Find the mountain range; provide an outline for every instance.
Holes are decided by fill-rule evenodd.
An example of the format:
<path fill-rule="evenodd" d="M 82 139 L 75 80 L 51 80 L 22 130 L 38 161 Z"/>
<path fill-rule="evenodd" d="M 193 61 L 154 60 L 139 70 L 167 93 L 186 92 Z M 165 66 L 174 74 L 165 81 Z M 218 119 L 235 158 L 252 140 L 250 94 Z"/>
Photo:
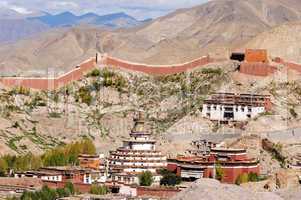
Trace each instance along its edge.
<path fill-rule="evenodd" d="M 28 19 L 32 21 L 33 20 L 37 20 L 51 27 L 72 26 L 78 25 L 81 24 L 90 24 L 99 26 L 103 26 L 113 28 L 124 28 L 129 27 L 136 26 L 142 23 L 134 18 L 122 12 L 120 13 L 116 13 L 100 16 L 94 13 L 89 13 L 79 16 L 77 16 L 70 12 L 66 12 L 55 15 L 47 14 L 42 16 L 29 18 Z"/>
<path fill-rule="evenodd" d="M 301 2 L 297 0 L 213 0 L 195 7 L 178 10 L 167 15 L 143 24 L 126 29 L 114 30 L 106 30 L 100 26 L 90 27 L 82 26 L 83 21 L 89 24 L 101 22 L 110 26 L 111 21 L 120 21 L 120 16 L 131 21 L 134 20 L 121 13 L 111 16 L 102 16 L 103 20 L 91 13 L 83 16 L 75 16 L 70 13 L 58 15 L 46 15 L 42 17 L 30 18 L 30 22 L 39 21 L 46 24 L 50 27 L 64 27 L 41 34 L 37 37 L 13 44 L 0 47 L 0 66 L 2 73 L 24 74 L 26 68 L 26 74 L 35 74 L 40 70 L 44 71 L 50 67 L 57 71 L 65 71 L 75 66 L 76 61 L 82 60 L 94 55 L 96 51 L 106 53 L 127 60 L 155 64 L 164 64 L 184 62 L 207 54 L 223 58 L 228 57 L 230 51 L 243 48 L 257 46 L 251 44 L 256 37 L 264 33 L 284 24 L 301 21 Z M 68 23 L 61 23 L 57 18 L 64 17 Z M 282 45 L 283 51 L 289 48 L 289 42 Z M 277 47 L 278 40 L 269 41 Z M 68 24 L 78 25 L 69 28 Z M 295 35 L 286 35 L 287 39 Z M 257 45 L 264 49 L 264 46 Z"/>
<path fill-rule="evenodd" d="M 94 13 L 89 13 L 79 16 L 74 15 L 70 12 L 66 12 L 54 15 L 50 14 L 46 12 L 39 12 L 33 13 L 29 15 L 24 15 L 13 10 L 9 9 L 5 9 L 1 8 L 0 11 L 0 27 L 2 31 L 0 33 L 0 43 L 4 43 L 15 42 L 21 39 L 24 39 L 49 30 L 49 29 L 65 27 L 72 27 L 85 24 L 107 28 L 114 29 L 123 28 L 127 28 L 140 25 L 146 22 L 144 21 L 139 21 L 132 17 L 124 13 L 116 13 L 100 16 Z"/>

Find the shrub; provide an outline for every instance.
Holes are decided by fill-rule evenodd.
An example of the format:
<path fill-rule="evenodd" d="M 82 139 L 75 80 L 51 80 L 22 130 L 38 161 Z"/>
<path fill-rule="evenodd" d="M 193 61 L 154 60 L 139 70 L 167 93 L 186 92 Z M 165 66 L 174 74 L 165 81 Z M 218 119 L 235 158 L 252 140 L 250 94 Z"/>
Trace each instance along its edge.
<path fill-rule="evenodd" d="M 61 116 L 61 114 L 57 112 L 49 112 L 48 115 L 50 118 L 60 118 Z"/>
<path fill-rule="evenodd" d="M 21 195 L 20 200 L 55 200 L 59 198 L 71 196 L 69 195 L 73 194 L 71 195 L 75 194 L 74 191 L 74 187 L 72 183 L 66 183 L 65 187 L 63 188 L 55 189 L 51 189 L 47 186 L 43 186 L 41 190 L 39 191 L 34 192 L 30 192 L 26 191 Z"/>
<path fill-rule="evenodd" d="M 2 158 L 0 158 L 0 177 L 2 177 L 6 176 L 7 171 L 8 169 L 8 165 L 6 161 Z"/>
<path fill-rule="evenodd" d="M 201 74 L 208 74 L 221 75 L 222 74 L 222 70 L 219 68 L 215 69 L 211 68 L 203 68 L 201 72 L 203 73 Z"/>
<path fill-rule="evenodd" d="M 142 173 L 139 175 L 139 182 L 140 186 L 151 186 L 153 182 L 153 176 L 151 172 L 150 171 L 146 171 Z"/>
<path fill-rule="evenodd" d="M 89 73 L 86 75 L 89 77 L 96 77 L 100 76 L 101 73 L 99 69 L 94 69 Z"/>
<path fill-rule="evenodd" d="M 64 190 L 68 192 L 69 194 L 74 195 L 75 194 L 75 190 L 74 186 L 71 182 L 67 182 L 64 187 Z"/>
<path fill-rule="evenodd" d="M 239 175 L 236 180 L 235 183 L 235 184 L 239 185 L 243 183 L 247 183 L 249 180 L 248 174 L 246 173 L 242 173 L 244 174 Z"/>
<path fill-rule="evenodd" d="M 222 180 L 224 176 L 224 172 L 223 169 L 222 169 L 220 164 L 217 164 L 215 168 L 216 172 L 216 179 L 221 181 Z"/>
<path fill-rule="evenodd" d="M 298 116 L 298 115 L 294 109 L 292 108 L 290 108 L 289 110 L 290 114 L 294 117 L 292 118 L 297 118 Z"/>
<path fill-rule="evenodd" d="M 30 90 L 27 88 L 20 86 L 21 87 L 17 87 L 10 91 L 9 94 L 13 94 L 26 95 L 28 96 L 30 94 Z"/>
<path fill-rule="evenodd" d="M 93 97 L 92 96 L 90 91 L 88 87 L 81 87 L 78 92 L 79 92 L 79 96 L 81 100 L 82 103 L 86 103 L 87 105 L 91 105 Z"/>
<path fill-rule="evenodd" d="M 251 172 L 251 173 L 248 174 L 248 181 L 253 182 L 258 182 L 259 180 L 258 174 L 256 173 Z"/>
<path fill-rule="evenodd" d="M 107 194 L 109 190 L 108 189 L 106 186 L 94 185 L 92 185 L 90 191 L 91 194 L 99 195 L 103 195 Z"/>

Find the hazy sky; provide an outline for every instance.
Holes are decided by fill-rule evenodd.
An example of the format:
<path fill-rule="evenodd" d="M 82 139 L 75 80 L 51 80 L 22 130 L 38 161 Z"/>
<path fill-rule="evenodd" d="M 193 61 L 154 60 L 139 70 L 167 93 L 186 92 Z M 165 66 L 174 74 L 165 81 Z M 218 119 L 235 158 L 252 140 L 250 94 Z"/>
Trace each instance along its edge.
<path fill-rule="evenodd" d="M 76 14 L 80 14 L 90 12 L 94 12 L 100 15 L 105 14 L 116 12 L 125 12 L 137 18 L 141 19 L 150 18 L 154 18 L 165 14 L 179 8 L 189 7 L 203 3 L 209 0 L 0 0 L 0 7 L 10 8 L 19 12 L 24 13 L 30 13 L 34 11 L 39 10 L 46 11 L 52 13 L 56 13 L 66 11 L 71 11 Z"/>

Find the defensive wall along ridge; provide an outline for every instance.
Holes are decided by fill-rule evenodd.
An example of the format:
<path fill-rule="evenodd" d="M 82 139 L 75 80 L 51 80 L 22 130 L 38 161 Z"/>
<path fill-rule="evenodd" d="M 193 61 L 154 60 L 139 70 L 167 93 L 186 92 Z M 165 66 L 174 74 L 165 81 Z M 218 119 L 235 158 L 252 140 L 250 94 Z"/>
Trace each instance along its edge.
<path fill-rule="evenodd" d="M 70 82 L 79 80 L 83 78 L 85 74 L 95 68 L 98 64 L 101 66 L 117 69 L 122 69 L 154 75 L 167 75 L 179 73 L 192 70 L 199 67 L 202 67 L 210 63 L 225 61 L 223 60 L 214 59 L 208 56 L 201 57 L 186 63 L 166 65 L 150 65 L 131 62 L 119 59 L 103 54 L 98 54 L 95 58 L 91 58 L 85 61 L 72 70 L 64 74 L 57 77 L 4 77 L 0 78 L 0 84 L 1 84 L 7 87 L 15 87 L 22 86 L 22 87 L 40 90 L 54 90 L 60 88 L 69 84 Z M 277 67 L 270 64 L 267 60 L 267 53 L 261 50 L 246 50 L 245 60 L 241 62 L 239 72 L 245 74 L 256 76 L 268 76 L 277 71 Z M 274 63 L 281 64 L 288 68 L 301 73 L 301 64 L 291 62 L 287 62 L 280 58 L 273 59 Z M 264 56 L 260 55 L 264 53 Z"/>
<path fill-rule="evenodd" d="M 215 61 L 208 56 L 199 58 L 187 63 L 170 65 L 149 65 L 143 64 L 133 63 L 104 55 L 96 56 L 96 58 L 91 58 L 85 61 L 79 65 L 74 69 L 58 77 L 4 77 L 0 78 L 0 83 L 8 87 L 17 87 L 22 86 L 22 87 L 40 90 L 52 90 L 60 88 L 70 83 L 70 82 L 79 80 L 83 78 L 85 74 L 95 68 L 96 68 L 97 64 L 107 67 L 120 69 L 124 69 L 132 71 L 142 72 L 147 74 L 156 75 L 166 75 L 178 73 L 194 69 L 194 68 L 203 66 Z"/>
<path fill-rule="evenodd" d="M 112 68 L 121 68 L 126 69 L 132 71 L 142 72 L 147 74 L 156 75 L 167 75 L 179 73 L 186 71 L 192 70 L 192 69 L 203 66 L 216 61 L 208 56 L 201 57 L 186 63 L 179 64 L 163 65 L 150 65 L 131 62 L 111 57 L 110 56 L 106 56 L 104 60 L 103 58 L 104 63 L 103 64 Z"/>
<path fill-rule="evenodd" d="M 0 83 L 8 87 L 17 87 L 21 86 L 27 88 L 35 89 L 40 90 L 53 90 L 64 86 L 73 81 L 79 80 L 83 77 L 85 73 L 95 68 L 96 64 L 96 58 L 92 58 L 85 61 L 79 65 L 74 69 L 64 74 L 57 77 L 4 77 L 0 78 Z"/>

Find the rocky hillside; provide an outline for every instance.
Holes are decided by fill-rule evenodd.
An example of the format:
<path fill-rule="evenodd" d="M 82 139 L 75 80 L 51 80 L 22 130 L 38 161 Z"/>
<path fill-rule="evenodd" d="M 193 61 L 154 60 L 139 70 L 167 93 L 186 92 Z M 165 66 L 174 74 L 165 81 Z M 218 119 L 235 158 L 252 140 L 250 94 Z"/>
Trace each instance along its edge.
<path fill-rule="evenodd" d="M 38 152 L 62 143 L 67 143 L 80 137 L 89 137 L 95 141 L 99 152 L 105 152 L 121 144 L 121 140 L 127 136 L 132 124 L 133 115 L 138 109 L 146 112 L 149 125 L 149 130 L 153 132 L 165 152 L 175 154 L 184 152 L 193 138 L 198 138 L 200 134 L 217 133 L 228 133 L 237 132 L 260 135 L 265 132 L 284 130 L 299 126 L 301 109 L 299 102 L 301 98 L 301 84 L 299 80 L 291 78 L 286 79 L 281 72 L 273 77 L 262 78 L 258 84 L 247 77 L 235 72 L 238 63 L 226 62 L 217 64 L 211 64 L 188 73 L 157 77 L 122 71 L 97 70 L 90 74 L 84 79 L 54 92 L 48 92 L 28 91 L 22 88 L 10 89 L 2 89 L 0 97 L 1 104 L 0 131 L 0 144 L 1 152 L 22 153 L 29 151 Z M 237 126 L 222 126 L 201 118 L 200 111 L 203 101 L 210 93 L 218 91 L 249 93 L 264 93 L 272 95 L 273 111 L 265 114 L 245 124 Z"/>
<path fill-rule="evenodd" d="M 214 0 L 196 7 L 178 10 L 172 13 L 137 27 L 125 30 L 107 31 L 95 28 L 79 27 L 66 30 L 54 31 L 29 40 L 23 41 L 13 45 L 2 46 L 0 49 L 0 65 L 2 73 L 14 74 L 20 74 L 27 70 L 27 74 L 35 74 L 42 70 L 44 74 L 46 68 L 65 71 L 73 67 L 76 60 L 87 58 L 91 54 L 95 55 L 95 49 L 99 52 L 104 52 L 114 56 L 131 61 L 159 64 L 177 63 L 187 61 L 209 53 L 216 57 L 223 57 L 228 56 L 229 50 L 241 46 L 262 32 L 270 29 L 275 26 L 288 22 L 296 21 L 300 20 L 301 2 L 296 0 Z"/>
<path fill-rule="evenodd" d="M 176 197 L 173 197 L 172 200 L 182 200 L 186 199 L 195 200 L 204 200 L 208 199 L 213 200 L 217 200 L 221 199 L 226 200 L 238 200 L 242 199 L 247 200 L 264 200 L 268 199 L 281 200 L 285 200 L 277 195 L 273 193 L 269 192 L 255 192 L 250 189 L 243 188 L 236 185 L 222 184 L 218 181 L 210 179 L 200 179 L 190 187 L 176 195 Z"/>

